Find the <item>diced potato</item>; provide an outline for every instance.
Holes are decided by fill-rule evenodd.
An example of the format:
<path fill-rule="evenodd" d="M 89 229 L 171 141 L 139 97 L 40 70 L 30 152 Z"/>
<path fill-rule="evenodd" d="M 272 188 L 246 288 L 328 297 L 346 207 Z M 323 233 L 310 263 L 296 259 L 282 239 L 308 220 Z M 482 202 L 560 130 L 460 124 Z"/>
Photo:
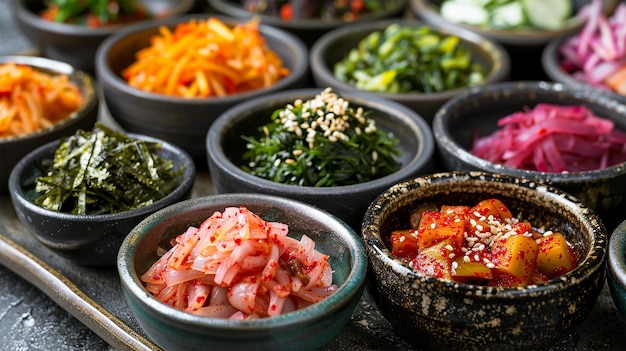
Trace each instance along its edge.
<path fill-rule="evenodd" d="M 413 258 L 417 255 L 418 251 L 418 247 L 417 234 L 416 230 L 410 229 L 403 230 L 393 230 L 390 236 L 391 246 L 392 255 L 402 258 Z"/>
<path fill-rule="evenodd" d="M 454 214 L 465 215 L 469 212 L 470 208 L 469 206 L 455 205 L 442 205 L 440 211 L 445 214 Z"/>
<path fill-rule="evenodd" d="M 561 275 L 575 268 L 577 264 L 577 258 L 575 253 L 571 247 L 568 244 L 564 236 L 560 233 L 554 233 L 554 234 L 547 236 L 541 238 L 539 245 L 539 250 L 537 258 L 537 267 L 539 271 L 549 277 L 553 277 Z"/>
<path fill-rule="evenodd" d="M 452 243 L 452 239 L 446 239 L 419 252 L 417 256 L 412 260 L 414 270 L 433 277 L 452 280 L 451 265 L 452 260 L 449 256 L 451 251 L 448 249 Z"/>
<path fill-rule="evenodd" d="M 512 218 L 512 214 L 504 204 L 500 200 L 496 199 L 488 199 L 480 201 L 477 205 L 470 208 L 469 213 L 478 222 L 484 227 L 488 227 L 488 220 L 491 215 L 495 220 L 502 222 L 508 219 Z"/>
<path fill-rule="evenodd" d="M 450 213 L 429 211 L 425 211 L 422 216 L 418 230 L 418 244 L 420 250 L 427 248 L 446 239 L 452 239 L 452 244 L 454 248 L 459 248 L 463 245 L 466 220 L 465 216 L 454 213 Z"/>
<path fill-rule="evenodd" d="M 492 249 L 492 257 L 491 262 L 495 265 L 495 269 L 506 273 L 526 281 L 530 278 L 536 263 L 538 252 L 538 245 L 532 237 L 520 235 L 512 235 L 502 238 L 496 241 Z"/>

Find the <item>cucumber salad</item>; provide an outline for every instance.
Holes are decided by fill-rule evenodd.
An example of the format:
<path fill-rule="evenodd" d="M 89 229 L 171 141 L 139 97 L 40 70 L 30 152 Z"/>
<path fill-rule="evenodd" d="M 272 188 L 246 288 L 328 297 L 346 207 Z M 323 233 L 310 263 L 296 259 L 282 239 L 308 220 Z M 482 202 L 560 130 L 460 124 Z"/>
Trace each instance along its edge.
<path fill-rule="evenodd" d="M 574 14 L 573 0 L 446 0 L 441 3 L 440 13 L 443 17 L 451 21 L 480 27 L 487 29 L 527 29 L 556 30 L 563 27 Z"/>

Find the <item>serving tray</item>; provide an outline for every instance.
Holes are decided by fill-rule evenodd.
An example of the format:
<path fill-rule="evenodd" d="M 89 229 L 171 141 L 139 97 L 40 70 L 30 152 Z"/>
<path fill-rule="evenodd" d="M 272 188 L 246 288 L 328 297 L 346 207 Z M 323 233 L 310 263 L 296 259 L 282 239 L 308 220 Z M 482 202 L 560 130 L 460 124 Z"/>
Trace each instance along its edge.
<path fill-rule="evenodd" d="M 9 194 L 0 194 L 0 263 L 39 289 L 57 304 L 76 318 L 115 349 L 120 350 L 161 350 L 146 335 L 138 324 L 123 297 L 116 268 L 89 268 L 79 266 L 57 255 L 35 240 L 19 220 L 12 206 Z M 366 291 L 350 321 L 338 337 L 322 348 L 326 350 L 408 350 L 412 348 L 399 337 L 388 322 L 380 313 Z M 582 350 L 625 350 L 626 342 L 623 333 L 626 328 L 626 322 L 619 314 L 613 303 L 606 284 L 597 303 L 588 319 L 570 336 L 549 351 Z M 214 192 L 208 171 L 200 169 L 197 174 L 192 197 L 206 196 Z M 115 127 L 104 113 L 103 122 Z"/>

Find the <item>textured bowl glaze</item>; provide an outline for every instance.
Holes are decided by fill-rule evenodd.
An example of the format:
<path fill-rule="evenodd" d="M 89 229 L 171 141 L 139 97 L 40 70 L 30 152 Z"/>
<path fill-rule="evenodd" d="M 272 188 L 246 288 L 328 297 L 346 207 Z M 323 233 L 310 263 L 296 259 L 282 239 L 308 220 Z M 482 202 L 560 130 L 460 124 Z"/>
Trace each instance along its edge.
<path fill-rule="evenodd" d="M 391 1 L 387 0 L 388 9 L 376 13 L 359 16 L 356 20 L 349 22 L 337 19 L 333 20 L 309 19 L 301 19 L 290 21 L 286 21 L 277 16 L 262 14 L 258 14 L 245 10 L 242 6 L 242 1 L 232 0 L 208 0 L 208 4 L 217 11 L 226 15 L 238 18 L 248 19 L 254 17 L 260 18 L 262 23 L 285 30 L 297 36 L 304 41 L 307 46 L 311 47 L 316 40 L 322 35 L 331 30 L 345 25 L 351 23 L 357 23 L 370 22 L 382 19 L 402 16 L 407 4 L 407 0 L 395 0 Z"/>
<path fill-rule="evenodd" d="M 167 350 L 252 350 L 271 350 L 296 348 L 300 350 L 316 350 L 334 338 L 348 322 L 363 292 L 367 267 L 367 259 L 363 245 L 358 234 L 343 222 L 326 212 L 304 203 L 284 198 L 258 194 L 223 194 L 188 200 L 168 207 L 148 217 L 134 228 L 123 242 L 119 252 L 118 269 L 123 293 L 143 330 L 160 346 Z M 300 310 L 270 318 L 240 321 L 203 317 L 181 311 L 159 301 L 145 290 L 139 278 L 158 258 L 157 251 L 159 244 L 183 232 L 191 225 L 198 225 L 215 211 L 223 211 L 226 207 L 243 205 L 266 220 L 282 222 L 288 224 L 290 236 L 297 238 L 305 234 L 313 239 L 317 250 L 330 256 L 329 262 L 333 268 L 333 282 L 340 286 L 336 292 L 319 302 Z"/>
<path fill-rule="evenodd" d="M 596 302 L 605 281 L 607 233 L 597 215 L 583 203 L 557 189 L 532 181 L 501 175 L 477 172 L 450 172 L 416 178 L 393 186 L 379 196 L 368 208 L 361 231 L 371 268 L 367 286 L 381 312 L 394 326 L 396 331 L 416 347 L 431 347 L 437 349 L 499 350 L 528 350 L 547 349 L 567 336 L 587 317 Z M 515 216 L 528 220 L 535 226 L 562 232 L 573 245 L 579 259 L 578 267 L 563 276 L 538 285 L 520 289 L 489 287 L 451 282 L 417 273 L 390 257 L 389 236 L 392 230 L 407 227 L 409 212 L 423 203 L 473 205 L 483 199 L 494 197 L 502 200 Z"/>
<path fill-rule="evenodd" d="M 162 158 L 174 160 L 174 168 L 185 167 L 181 182 L 170 194 L 146 206 L 134 210 L 112 214 L 92 215 L 78 215 L 45 209 L 35 204 L 33 200 L 35 196 L 26 184 L 33 184 L 35 177 L 41 174 L 39 170 L 42 160 L 54 158 L 54 153 L 60 144 L 60 140 L 50 142 L 32 151 L 17 164 L 11 173 L 9 184 L 11 199 L 19 219 L 39 242 L 57 254 L 82 266 L 99 267 L 115 265 L 118 250 L 123 240 L 133 227 L 150 214 L 169 205 L 190 198 L 196 171 L 193 161 L 188 154 L 175 145 L 149 137 L 132 134 L 127 135 L 144 140 L 161 142 L 162 150 L 158 153 Z"/>
<path fill-rule="evenodd" d="M 298 99 L 310 99 L 322 91 L 318 89 L 301 89 L 282 92 L 261 97 L 239 105 L 223 113 L 211 127 L 206 138 L 207 161 L 216 193 L 234 193 L 239 192 L 271 194 L 291 198 L 309 203 L 324 209 L 343 220 L 356 230 L 360 227 L 363 216 L 368 205 L 378 194 L 393 184 L 431 171 L 433 166 L 434 142 L 429 125 L 417 114 L 403 106 L 377 97 L 353 92 L 337 92 L 354 106 L 360 106 L 373 112 L 368 116 L 375 120 L 377 127 L 392 132 L 399 142 L 401 168 L 397 172 L 375 180 L 360 184 L 332 187 L 319 187 L 291 185 L 279 183 L 249 174 L 240 168 L 244 163 L 242 156 L 246 149 L 247 142 L 242 139 L 242 135 L 252 136 L 259 135 L 258 128 L 268 123 L 272 112 Z"/>
<path fill-rule="evenodd" d="M 301 40 L 282 30 L 265 25 L 259 25 L 260 32 L 268 44 L 281 58 L 285 67 L 289 68 L 290 74 L 269 87 L 223 97 L 188 99 L 146 92 L 129 86 L 121 76 L 121 72 L 135 60 L 135 52 L 150 45 L 150 37 L 157 34 L 159 26 L 164 25 L 171 29 L 192 19 L 206 19 L 210 17 L 218 18 L 228 25 L 233 25 L 242 21 L 236 19 L 205 14 L 195 14 L 169 18 L 162 21 L 150 21 L 141 23 L 118 32 L 104 41 L 97 53 L 96 62 L 96 75 L 102 87 L 105 102 L 112 117 L 121 127 L 130 132 L 153 136 L 179 145 L 197 159 L 205 157 L 204 141 L 209 127 L 222 112 L 231 107 L 253 98 L 260 97 L 273 92 L 306 86 L 308 70 L 308 52 Z"/>
<path fill-rule="evenodd" d="M 43 20 L 38 14 L 45 9 L 45 0 L 11 0 L 11 9 L 20 29 L 29 39 L 37 49 L 39 54 L 52 59 L 59 60 L 93 73 L 95 68 L 94 62 L 96 50 L 104 39 L 127 25 L 128 24 L 119 24 L 95 28 L 91 28 L 81 25 L 59 23 Z M 158 18 L 185 13 L 193 8 L 194 0 L 142 0 L 138 1 L 149 13 Z"/>
<path fill-rule="evenodd" d="M 354 48 L 358 46 L 359 42 L 373 32 L 383 30 L 390 24 L 395 23 L 403 25 L 417 26 L 428 25 L 424 23 L 409 19 L 401 20 L 386 20 L 369 23 L 355 23 L 331 31 L 322 36 L 312 47 L 309 56 L 309 60 L 312 74 L 315 85 L 319 87 L 331 87 L 338 90 L 347 91 L 361 91 L 353 85 L 338 80 L 333 73 L 334 65 L 339 62 Z M 454 35 L 460 38 L 461 43 L 471 51 L 473 59 L 484 67 L 487 73 L 484 84 L 499 82 L 507 79 L 510 71 L 510 58 L 505 49 L 496 43 L 464 29 L 451 28 L 441 29 L 433 27 L 435 31 L 444 35 Z M 430 123 L 438 108 L 449 99 L 467 90 L 466 87 L 435 93 L 402 93 L 398 94 L 373 92 L 368 93 L 405 105 L 418 113 Z"/>
<path fill-rule="evenodd" d="M 547 77 L 551 80 L 576 89 L 588 89 L 595 93 L 605 94 L 609 98 L 619 101 L 621 103 L 626 104 L 626 96 L 607 90 L 597 89 L 590 85 L 582 81 L 576 79 L 566 72 L 560 67 L 560 64 L 562 57 L 559 52 L 561 46 L 570 37 L 562 37 L 551 40 L 542 51 L 541 60 L 542 67 Z"/>
<path fill-rule="evenodd" d="M 36 148 L 51 141 L 74 134 L 75 130 L 82 129 L 87 130 L 91 129 L 97 120 L 98 114 L 99 99 L 96 86 L 91 75 L 63 62 L 39 57 L 25 56 L 0 56 L 0 64 L 11 62 L 30 66 L 40 71 L 50 74 L 63 74 L 68 75 L 70 80 L 78 85 L 85 99 L 85 103 L 81 109 L 75 112 L 67 119 L 58 123 L 51 127 L 24 136 L 0 138 L 0 193 L 6 193 L 8 189 L 8 183 L 11 170 L 23 157 Z"/>
<path fill-rule="evenodd" d="M 445 103 L 434 117 L 433 130 L 440 155 L 446 170 L 478 170 L 515 176 L 549 184 L 568 192 L 583 201 L 598 213 L 609 231 L 617 225 L 616 220 L 621 220 L 626 213 L 626 162 L 603 169 L 583 172 L 556 173 L 522 170 L 507 167 L 484 160 L 470 153 L 473 137 L 490 134 L 498 128 L 497 121 L 507 115 L 541 103 L 548 103 L 564 105 L 585 105 L 599 116 L 612 120 L 618 129 L 626 132 L 626 106 L 604 96 L 583 90 L 569 89 L 560 83 L 538 82 L 507 82 L 474 89 Z"/>
<path fill-rule="evenodd" d="M 626 318 L 626 219 L 610 234 L 607 264 L 607 280 L 610 292 L 615 305 L 621 314 Z"/>

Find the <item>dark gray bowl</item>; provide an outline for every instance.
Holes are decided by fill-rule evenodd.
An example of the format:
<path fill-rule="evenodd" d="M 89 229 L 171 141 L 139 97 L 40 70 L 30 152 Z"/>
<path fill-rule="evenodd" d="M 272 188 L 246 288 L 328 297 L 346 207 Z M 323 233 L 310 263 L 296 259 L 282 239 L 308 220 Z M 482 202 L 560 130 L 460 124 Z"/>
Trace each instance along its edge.
<path fill-rule="evenodd" d="M 102 87 L 106 104 L 113 118 L 121 127 L 130 132 L 150 135 L 179 145 L 197 159 L 206 157 L 204 143 L 207 131 L 215 119 L 224 111 L 247 100 L 278 91 L 305 86 L 308 72 L 308 52 L 304 44 L 296 37 L 284 31 L 265 25 L 260 25 L 260 31 L 269 46 L 282 58 L 284 66 L 290 69 L 291 74 L 267 88 L 221 97 L 187 99 L 146 92 L 129 86 L 121 76 L 121 72 L 135 60 L 135 52 L 150 45 L 149 38 L 157 33 L 159 26 L 164 25 L 172 29 L 181 23 L 185 23 L 194 18 L 205 19 L 211 16 L 218 18 L 228 25 L 233 25 L 242 21 L 236 19 L 205 14 L 175 16 L 162 21 L 150 21 L 141 23 L 120 31 L 103 42 L 97 53 L 96 62 L 96 75 Z"/>
<path fill-rule="evenodd" d="M 70 80 L 76 83 L 80 88 L 85 97 L 85 104 L 80 110 L 75 112 L 67 119 L 50 127 L 24 136 L 0 138 L 0 193 L 7 193 L 10 173 L 14 166 L 27 154 L 39 146 L 72 134 L 79 129 L 88 130 L 92 128 L 98 117 L 99 98 L 95 84 L 91 75 L 65 63 L 44 58 L 28 56 L 1 56 L 0 63 L 13 62 L 30 66 L 36 69 L 49 74 L 64 74 L 69 76 Z"/>
<path fill-rule="evenodd" d="M 605 260 L 608 235 L 602 223 L 595 213 L 583 203 L 558 189 L 528 180 L 501 175 L 477 172 L 452 172 L 420 177 L 391 187 L 372 202 L 365 216 L 362 232 L 370 264 L 367 286 L 378 307 L 399 334 L 417 348 L 429 347 L 446 350 L 541 350 L 548 349 L 564 339 L 589 315 L 604 285 L 606 268 Z M 417 273 L 390 257 L 389 236 L 393 229 L 407 228 L 410 211 L 425 203 L 457 205 L 475 205 L 478 201 L 493 197 L 502 200 L 515 216 L 528 220 L 536 227 L 544 226 L 555 231 L 561 231 L 573 245 L 579 259 L 578 267 L 563 276 L 542 284 L 521 288 L 489 287 L 451 282 Z"/>
<path fill-rule="evenodd" d="M 368 35 L 377 30 L 382 30 L 392 23 L 415 26 L 426 25 L 425 23 L 407 19 L 401 20 L 387 20 L 368 23 L 354 23 L 331 31 L 322 36 L 311 48 L 309 58 L 313 79 L 317 87 L 331 87 L 337 90 L 348 91 L 361 91 L 354 86 L 343 82 L 334 77 L 333 66 L 340 61 Z M 484 84 L 499 82 L 508 79 L 510 67 L 510 59 L 508 54 L 500 45 L 467 30 L 455 28 L 437 29 L 435 30 L 443 35 L 454 35 L 460 38 L 462 43 L 467 46 L 472 53 L 474 60 L 486 68 L 487 75 Z M 438 108 L 445 102 L 451 98 L 466 91 L 467 87 L 434 93 L 406 93 L 400 94 L 369 92 L 371 94 L 400 103 L 414 110 L 430 123 Z"/>
<path fill-rule="evenodd" d="M 610 235 L 608 250 L 607 267 L 607 280 L 611 296 L 614 303 L 618 310 L 625 319 L 626 317 L 626 218 Z"/>
<path fill-rule="evenodd" d="M 96 28 L 88 28 L 82 25 L 66 24 L 47 21 L 42 19 L 38 14 L 45 9 L 45 0 L 11 0 L 11 9 L 20 29 L 29 39 L 37 49 L 39 54 L 45 57 L 65 62 L 85 70 L 93 74 L 95 70 L 95 55 L 98 47 L 105 38 L 125 27 L 128 24 L 113 25 Z M 193 8 L 194 0 L 161 0 L 155 1 L 142 0 L 137 1 L 154 16 L 158 18 L 185 13 Z"/>
<path fill-rule="evenodd" d="M 549 103 L 565 105 L 585 105 L 598 115 L 614 121 L 616 128 L 626 131 L 626 106 L 608 98 L 588 91 L 570 89 L 559 83 L 537 82 L 507 82 L 470 90 L 443 105 L 434 117 L 433 130 L 439 151 L 446 170 L 478 170 L 520 177 L 552 185 L 572 194 L 584 202 L 598 213 L 609 230 L 613 229 L 626 213 L 626 162 L 605 169 L 583 172 L 555 173 L 521 170 L 492 163 L 473 155 L 469 152 L 475 133 L 480 136 L 489 134 L 497 129 L 497 121 L 504 116 L 521 110 L 525 107 L 533 107 L 538 103 Z"/>
<path fill-rule="evenodd" d="M 149 337 L 165 350 L 279 350 L 286 349 L 313 350 L 318 349 L 338 335 L 349 320 L 359 301 L 364 288 L 367 268 L 367 259 L 363 245 L 357 233 L 340 220 L 328 213 L 301 202 L 284 198 L 259 194 L 223 194 L 189 200 L 168 207 L 146 218 L 132 230 L 121 246 L 117 266 L 123 293 L 138 322 Z M 289 226 L 289 235 L 298 239 L 303 233 L 315 241 L 315 249 L 330 256 L 329 261 L 333 269 L 333 283 L 338 284 L 340 289 L 328 297 L 306 308 L 274 317 L 241 321 L 204 317 L 181 311 L 163 303 L 146 291 L 139 278 L 158 258 L 158 245 L 182 233 L 191 225 L 198 226 L 215 211 L 222 211 L 229 206 L 244 206 L 266 220 L 282 222 Z"/>
<path fill-rule="evenodd" d="M 301 19 L 290 21 L 284 20 L 277 16 L 262 14 L 258 14 L 245 10 L 242 6 L 242 1 L 238 0 L 207 0 L 209 5 L 218 12 L 237 18 L 249 19 L 256 16 L 261 19 L 261 23 L 285 30 L 295 35 L 304 41 L 307 46 L 311 47 L 320 36 L 331 30 L 345 25 L 349 23 L 355 23 L 370 22 L 382 19 L 402 16 L 406 7 L 407 0 L 387 0 L 387 9 L 371 14 L 365 14 L 350 22 L 337 19 L 332 20 L 310 19 Z"/>
<path fill-rule="evenodd" d="M 11 173 L 9 184 L 12 203 L 19 219 L 39 242 L 57 254 L 79 265 L 92 267 L 111 266 L 115 264 L 119 247 L 131 229 L 147 216 L 169 205 L 189 198 L 194 184 L 196 168 L 190 156 L 177 146 L 150 137 L 128 134 L 130 136 L 144 140 L 161 142 L 162 148 L 159 155 L 164 158 L 173 160 L 175 168 L 185 167 L 181 181 L 177 188 L 165 197 L 149 205 L 134 210 L 112 214 L 92 215 L 78 215 L 53 211 L 38 206 L 33 201 L 36 196 L 27 184 L 34 182 L 34 178 L 41 173 L 40 168 L 42 160 L 54 158 L 54 153 L 61 141 L 52 141 L 32 151 L 17 164 Z"/>
<path fill-rule="evenodd" d="M 241 135 L 254 136 L 259 134 L 258 128 L 268 123 L 272 112 L 300 98 L 304 100 L 312 98 L 321 92 L 318 88 L 286 91 L 257 98 L 241 104 L 223 113 L 215 122 L 206 136 L 206 151 L 209 168 L 216 193 L 261 193 L 282 196 L 310 203 L 335 215 L 357 230 L 360 226 L 363 216 L 368 205 L 380 192 L 397 182 L 430 172 L 433 166 L 434 142 L 429 125 L 416 113 L 399 104 L 366 94 L 354 92 L 337 92 L 354 106 L 361 106 L 366 110 L 374 111 L 369 116 L 375 120 L 377 127 L 392 132 L 400 141 L 398 145 L 401 152 L 401 169 L 392 174 L 366 183 L 333 187 L 320 187 L 289 185 L 275 182 L 252 175 L 242 170 L 240 166 L 244 163 L 242 156 L 246 149 L 246 142 Z"/>
<path fill-rule="evenodd" d="M 541 63 L 547 77 L 551 80 L 555 82 L 561 83 L 567 86 L 578 89 L 586 89 L 594 93 L 604 94 L 609 98 L 618 101 L 623 104 L 626 104 L 626 96 L 607 90 L 598 89 L 582 81 L 576 79 L 571 75 L 563 70 L 560 66 L 561 59 L 560 48 L 564 42 L 571 37 L 561 37 L 552 40 L 546 45 L 542 52 L 541 59 Z"/>

